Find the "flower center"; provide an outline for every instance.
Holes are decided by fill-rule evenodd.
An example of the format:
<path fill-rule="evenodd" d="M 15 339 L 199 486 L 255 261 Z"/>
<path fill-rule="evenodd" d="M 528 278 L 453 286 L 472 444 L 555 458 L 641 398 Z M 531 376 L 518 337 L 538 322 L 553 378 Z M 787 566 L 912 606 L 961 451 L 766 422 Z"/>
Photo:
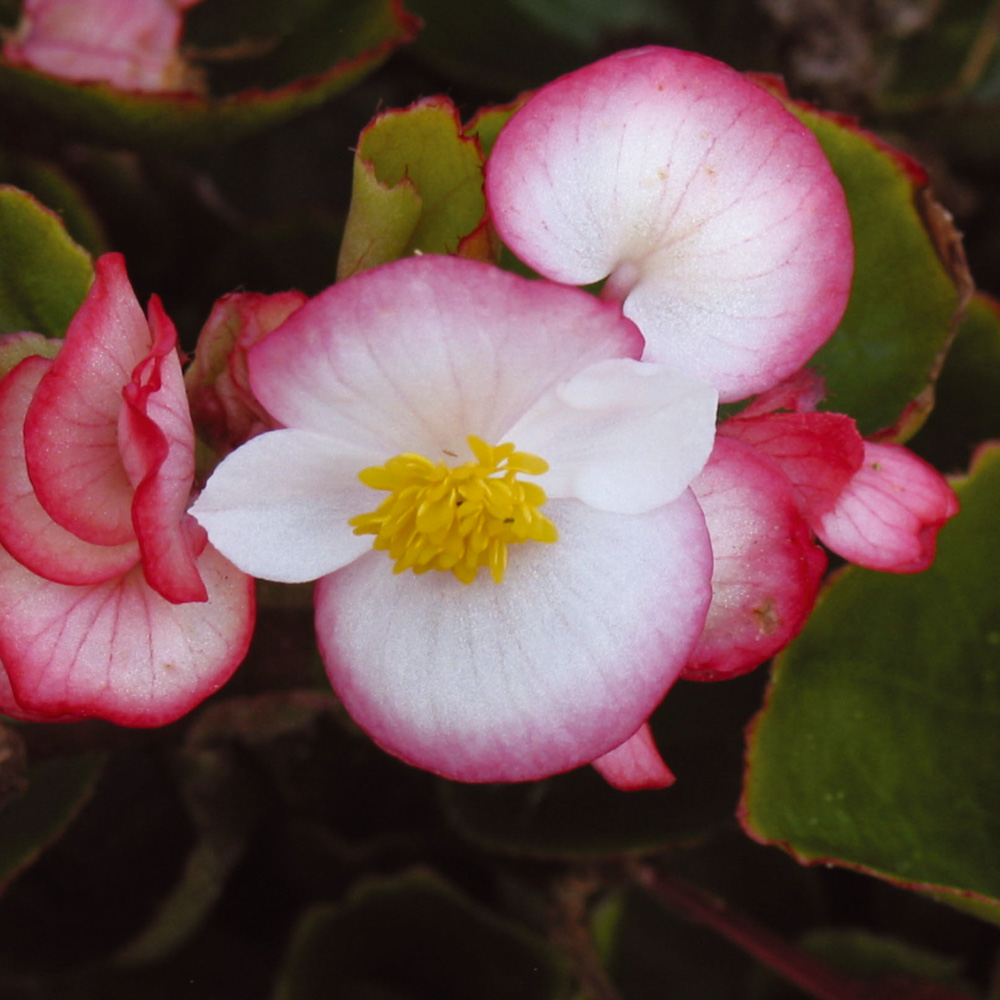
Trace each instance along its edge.
<path fill-rule="evenodd" d="M 547 501 L 544 491 L 534 483 L 519 481 L 518 474 L 539 475 L 549 470 L 547 462 L 531 453 L 517 452 L 510 442 L 493 447 L 474 435 L 467 438 L 475 460 L 453 468 L 415 453 L 403 453 L 380 466 L 363 469 L 358 477 L 366 486 L 391 493 L 374 511 L 349 519 L 355 534 L 375 534 L 374 549 L 386 551 L 395 562 L 394 572 L 450 570 L 465 584 L 473 583 L 480 566 L 487 566 L 496 584 L 502 581 L 507 562 L 507 544 L 529 541 L 554 542 L 558 536 L 556 526 L 537 509 Z"/>

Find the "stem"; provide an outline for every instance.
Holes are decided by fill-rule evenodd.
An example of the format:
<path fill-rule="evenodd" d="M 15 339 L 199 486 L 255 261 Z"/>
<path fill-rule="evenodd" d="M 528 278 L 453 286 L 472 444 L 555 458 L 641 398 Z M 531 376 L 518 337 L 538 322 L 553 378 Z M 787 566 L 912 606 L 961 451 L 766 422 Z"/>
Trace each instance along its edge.
<path fill-rule="evenodd" d="M 818 1000 L 870 1000 L 869 985 L 846 976 L 819 960 L 805 953 L 745 916 L 730 909 L 728 904 L 697 887 L 668 874 L 658 873 L 643 867 L 638 874 L 638 881 L 665 904 L 685 918 L 709 927 L 781 977 Z"/>

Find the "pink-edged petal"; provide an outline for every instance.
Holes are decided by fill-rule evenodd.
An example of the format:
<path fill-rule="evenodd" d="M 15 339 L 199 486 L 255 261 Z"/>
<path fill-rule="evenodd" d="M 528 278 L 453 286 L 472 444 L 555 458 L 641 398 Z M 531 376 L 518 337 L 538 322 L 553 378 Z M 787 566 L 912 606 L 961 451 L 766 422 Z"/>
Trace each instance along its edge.
<path fill-rule="evenodd" d="M 618 747 L 592 762 L 593 766 L 610 785 L 624 791 L 630 791 L 665 788 L 674 783 L 675 777 L 663 761 L 656 747 L 649 725 L 645 724 L 631 737 Z"/>
<path fill-rule="evenodd" d="M 139 549 L 135 540 L 116 546 L 103 546 L 84 541 L 54 522 L 39 503 L 29 478 L 25 461 L 23 432 L 24 416 L 40 381 L 52 362 L 38 355 L 27 358 L 0 383 L 0 541 L 12 555 L 33 572 L 56 582 L 78 585 L 103 581 L 125 572 L 139 561 Z"/>
<path fill-rule="evenodd" d="M 750 444 L 770 458 L 788 478 L 794 487 L 802 515 L 811 521 L 832 507 L 863 462 L 865 445 L 853 419 L 841 414 L 820 412 L 790 413 L 781 412 L 743 419 L 739 416 L 720 424 L 719 434 Z"/>
<path fill-rule="evenodd" d="M 427 255 L 398 260 L 340 282 L 311 300 L 249 353 L 250 381 L 258 400 L 282 424 L 326 435 L 348 452 L 379 454 L 381 462 L 401 452 L 418 452 L 435 459 L 447 452 L 468 457 L 467 437 L 472 433 L 495 445 L 545 391 L 599 360 L 640 356 L 642 337 L 613 305 L 601 303 L 579 290 L 528 280 L 483 263 L 454 257 Z"/>
<path fill-rule="evenodd" d="M 674 500 L 686 489 L 708 459 L 715 435 L 717 392 L 708 384 L 660 365 L 626 359 L 614 359 L 593 365 L 549 390 L 507 434 L 519 449 L 542 456 L 549 464 L 549 470 L 539 482 L 550 498 L 575 498 L 601 510 L 631 514 L 644 512 Z"/>
<path fill-rule="evenodd" d="M 740 399 L 794 373 L 833 332 L 847 303 L 853 266 L 851 230 L 843 192 L 814 136 L 765 89 L 728 67 L 704 56 L 666 48 L 652 47 L 619 53 L 562 77 L 534 94 L 500 133 L 486 166 L 486 196 L 499 234 L 515 253 L 547 278 L 583 285 L 609 276 L 604 293 L 618 299 L 647 339 L 646 359 L 674 364 L 718 386 L 723 400 Z"/>
<path fill-rule="evenodd" d="M 358 480 L 360 469 L 375 462 L 375 458 L 343 453 L 323 435 L 291 429 L 268 432 L 252 439 L 230 455 L 217 467 L 190 512 L 207 531 L 213 544 L 243 570 L 258 578 L 287 582 L 302 582 L 316 579 L 343 567 L 371 548 L 371 536 L 356 536 L 348 523 L 351 517 L 374 509 L 382 498 Z"/>
<path fill-rule="evenodd" d="M 123 387 L 130 382 L 133 370 L 150 349 L 150 330 L 133 292 L 120 254 L 107 254 L 97 260 L 94 283 L 68 329 L 64 345 L 37 390 L 25 422 L 25 442 L 29 474 L 41 504 L 55 521 L 85 540 L 102 545 L 117 545 L 134 539 L 131 511 L 132 491 L 118 448 L 118 423 Z"/>
<path fill-rule="evenodd" d="M 194 435 L 176 345 L 176 331 L 155 295 L 149 306 L 149 328 L 154 341 L 148 355 L 136 367 L 122 394 L 124 402 L 119 411 L 118 442 L 124 466 L 135 489 L 131 515 L 142 555 L 145 576 L 152 587 L 173 603 L 207 600 L 207 592 L 194 563 L 205 537 L 185 519 L 194 477 Z"/>
<path fill-rule="evenodd" d="M 787 380 L 757 396 L 739 412 L 739 419 L 762 416 L 778 411 L 801 412 L 813 412 L 826 394 L 825 380 L 805 367 Z"/>
<path fill-rule="evenodd" d="M 139 567 L 107 583 L 73 588 L 40 579 L 0 550 L 0 654 L 18 702 L 29 712 L 103 718 L 126 726 L 158 726 L 180 717 L 221 686 L 246 655 L 253 624 L 253 582 L 210 547 L 203 551 L 198 565 L 209 591 L 208 603 L 172 605 L 149 587 Z"/>
<path fill-rule="evenodd" d="M 743 442 L 720 437 L 707 466 L 691 486 L 705 514 L 713 551 L 712 601 L 702 636 L 683 674 L 686 679 L 713 680 L 744 674 L 777 653 L 800 631 L 810 614 L 826 564 L 824 552 L 814 544 L 787 477 L 764 456 Z"/>
<path fill-rule="evenodd" d="M 373 551 L 317 583 L 317 639 L 332 683 L 353 718 L 386 750 L 413 764 L 454 779 L 468 781 L 512 781 L 536 779 L 598 759 L 634 735 L 675 679 L 700 634 L 710 597 L 711 555 L 701 510 L 689 492 L 676 501 L 647 514 L 631 516 L 600 512 L 572 500 L 552 502 L 546 510 L 561 532 L 557 543 L 512 545 L 506 577 L 498 586 L 484 572 L 470 585 L 461 584 L 451 573 L 394 574 L 386 554 Z"/>
<path fill-rule="evenodd" d="M 959 504 L 954 492 L 937 470 L 900 445 L 865 442 L 864 462 L 841 495 L 836 505 L 811 523 L 819 538 L 832 550 L 852 562 L 873 569 L 904 573 L 919 572 L 930 566 L 934 558 L 937 534 L 947 520 L 959 512 Z"/>

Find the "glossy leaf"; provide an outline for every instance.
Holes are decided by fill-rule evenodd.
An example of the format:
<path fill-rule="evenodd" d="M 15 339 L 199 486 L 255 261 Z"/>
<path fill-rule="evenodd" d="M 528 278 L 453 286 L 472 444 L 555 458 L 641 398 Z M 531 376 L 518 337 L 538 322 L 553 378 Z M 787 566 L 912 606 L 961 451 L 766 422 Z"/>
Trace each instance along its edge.
<path fill-rule="evenodd" d="M 592 857 L 655 849 L 682 843 L 725 824 L 731 819 L 736 799 L 743 726 L 759 704 L 763 677 L 759 672 L 722 683 L 677 682 L 651 720 L 654 736 L 665 762 L 678 779 L 671 787 L 658 791 L 621 792 L 607 785 L 592 768 L 584 768 L 540 782 L 512 785 L 443 785 L 443 796 L 451 820 L 462 834 L 490 848 L 541 857 Z"/>
<path fill-rule="evenodd" d="M 0 188 L 0 333 L 30 331 L 50 336 L 61 336 L 83 299 L 92 282 L 93 272 L 89 255 L 69 237 L 59 215 L 43 206 L 33 196 L 3 184 Z"/>
<path fill-rule="evenodd" d="M 394 259 L 416 253 L 456 253 L 463 238 L 469 236 L 483 220 L 485 202 L 482 191 L 482 155 L 477 141 L 462 134 L 458 113 L 447 97 L 428 98 L 402 110 L 384 112 L 363 130 L 355 160 L 353 194 L 338 265 L 338 280 Z"/>
<path fill-rule="evenodd" d="M 824 407 L 855 417 L 864 436 L 897 424 L 906 409 L 926 391 L 971 284 L 956 247 L 956 239 L 943 213 L 930 197 L 921 168 L 841 116 L 825 115 L 805 106 L 789 102 L 788 107 L 815 133 L 845 189 L 854 233 L 856 260 L 851 296 L 846 313 L 834 335 L 809 364 L 826 378 L 828 394 Z"/>
<path fill-rule="evenodd" d="M 850 568 L 830 585 L 805 631 L 778 660 L 766 705 L 752 729 L 742 812 L 747 831 L 761 841 L 780 844 L 806 862 L 830 861 L 865 870 L 905 885 L 934 888 L 987 901 L 1000 899 L 1000 818 L 995 805 L 1000 772 L 1000 541 L 995 501 L 1000 492 L 1000 447 L 982 451 L 971 477 L 958 488 L 964 511 L 942 531 L 937 560 L 930 570 L 910 576 L 892 576 Z"/>
<path fill-rule="evenodd" d="M 75 757 L 59 758 L 36 765 L 29 770 L 27 790 L 0 809 L 0 886 L 5 885 L 34 861 L 51 844 L 58 839 L 90 797 L 103 770 L 105 760 L 102 754 L 85 754 Z"/>
<path fill-rule="evenodd" d="M 554 1000 L 567 995 L 565 974 L 545 947 L 428 874 L 417 873 L 392 880 L 374 881 L 360 887 L 342 906 L 316 905 L 304 915 L 294 935 L 289 957 L 274 1000 L 325 1000 L 333 996 L 360 1000 L 364 997 L 411 998 L 430 996 L 444 1000 L 510 1000 Z"/>
<path fill-rule="evenodd" d="M 49 116 L 73 128 L 129 145 L 205 146 L 236 140 L 287 120 L 343 92 L 382 63 L 394 49 L 414 38 L 418 24 L 398 0 L 328 0 L 316 6 L 312 17 L 289 25 L 289 33 L 258 44 L 251 38 L 243 49 L 242 5 L 230 5 L 225 31 L 214 21 L 215 34 L 208 30 L 208 37 L 220 45 L 225 71 L 212 75 L 210 96 L 194 93 L 146 93 L 121 91 L 103 83 L 84 84 L 64 81 L 28 68 L 0 64 L 0 99 L 13 106 Z M 199 28 L 196 8 L 191 17 L 189 40 L 198 45 Z"/>

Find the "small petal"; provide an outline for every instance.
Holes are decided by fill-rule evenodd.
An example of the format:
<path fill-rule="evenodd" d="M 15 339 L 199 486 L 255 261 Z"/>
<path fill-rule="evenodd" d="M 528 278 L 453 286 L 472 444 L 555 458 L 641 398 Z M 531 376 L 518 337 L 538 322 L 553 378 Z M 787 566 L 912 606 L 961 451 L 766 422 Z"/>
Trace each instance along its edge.
<path fill-rule="evenodd" d="M 519 449 L 545 456 L 550 470 L 540 482 L 549 498 L 575 498 L 601 510 L 630 514 L 643 513 L 678 498 L 706 463 L 714 441 L 717 392 L 705 383 L 662 366 L 624 358 L 597 363 L 546 393 L 508 433 Z"/>
<path fill-rule="evenodd" d="M 358 480 L 359 471 L 376 460 L 374 456 L 344 455 L 326 436 L 298 430 L 277 430 L 257 436 L 232 453 L 218 466 L 190 512 L 208 532 L 213 544 L 244 571 L 259 578 L 284 582 L 302 582 L 317 579 L 349 563 L 371 548 L 371 537 L 354 535 L 348 519 L 377 507 L 380 497 Z"/>
<path fill-rule="evenodd" d="M 865 442 L 864 462 L 841 495 L 836 505 L 813 521 L 813 528 L 825 545 L 849 561 L 873 569 L 904 573 L 920 572 L 930 566 L 934 558 L 937 533 L 946 521 L 958 512 L 959 504 L 953 490 L 934 468 L 900 445 Z"/>
<path fill-rule="evenodd" d="M 174 721 L 220 687 L 246 655 L 253 624 L 253 583 L 214 550 L 207 547 L 197 563 L 209 591 L 209 603 L 171 604 L 149 587 L 140 567 L 105 583 L 71 588 L 35 576 L 0 549 L 0 653 L 18 703 L 28 712 L 103 718 L 125 726 L 158 726 Z"/>
<path fill-rule="evenodd" d="M 853 267 L 851 229 L 843 192 L 814 136 L 761 86 L 713 59 L 668 48 L 650 47 L 616 54 L 560 78 L 534 94 L 501 131 L 486 166 L 486 195 L 499 235 L 518 256 L 547 278 L 582 285 L 608 277 L 604 295 L 620 300 L 647 340 L 645 359 L 669 363 L 718 386 L 722 400 L 734 400 L 762 390 L 795 372 L 833 332 L 846 306 Z"/>
<path fill-rule="evenodd" d="M 257 398 L 281 424 L 326 435 L 346 453 L 375 453 L 381 461 L 407 451 L 438 459 L 448 453 L 466 457 L 470 433 L 499 444 L 513 425 L 547 391 L 600 359 L 640 356 L 643 339 L 615 307 L 574 289 L 528 280 L 483 263 L 452 257 L 427 255 L 400 260 L 357 275 L 322 292 L 249 352 L 250 382 Z"/>
<path fill-rule="evenodd" d="M 20 562 L 35 573 L 55 582 L 78 585 L 103 581 L 126 572 L 139 561 L 139 548 L 135 539 L 116 546 L 95 545 L 79 538 L 52 520 L 38 501 L 27 472 L 23 436 L 24 416 L 40 381 L 52 362 L 38 355 L 26 359 L 0 383 L 0 542 Z"/>
<path fill-rule="evenodd" d="M 447 573 L 391 574 L 384 553 L 372 552 L 317 584 L 317 636 L 331 681 L 351 715 L 381 746 L 409 762 L 454 779 L 469 781 L 531 780 L 591 762 L 617 748 L 637 731 L 673 682 L 698 639 L 710 597 L 711 556 L 701 511 L 689 492 L 675 502 L 640 516 L 601 513 L 577 501 L 556 501 L 546 507 L 561 532 L 556 544 L 512 546 L 504 582 L 498 587 L 483 574 L 468 586 Z"/>
<path fill-rule="evenodd" d="M 814 544 L 788 479 L 767 457 L 740 441 L 719 437 L 708 465 L 691 486 L 705 514 L 713 551 L 712 601 L 703 634 L 682 676 L 694 680 L 715 680 L 746 673 L 780 651 L 801 629 L 810 615 L 826 564 L 825 554 Z"/>
<path fill-rule="evenodd" d="M 592 762 L 593 766 L 610 785 L 624 791 L 632 791 L 664 788 L 674 784 L 675 777 L 663 761 L 656 747 L 649 725 L 645 724 L 631 737 L 618 747 Z"/>

